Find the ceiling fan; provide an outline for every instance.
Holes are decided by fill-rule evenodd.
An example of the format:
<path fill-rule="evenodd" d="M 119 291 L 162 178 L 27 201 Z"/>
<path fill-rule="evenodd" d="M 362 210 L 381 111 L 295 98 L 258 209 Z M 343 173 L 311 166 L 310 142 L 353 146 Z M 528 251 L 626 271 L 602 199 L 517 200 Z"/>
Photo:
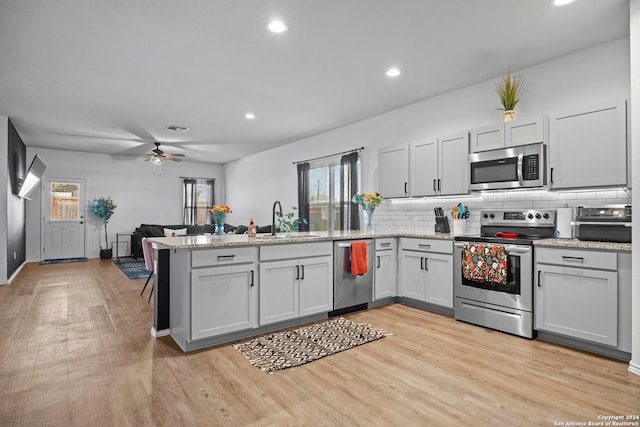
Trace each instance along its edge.
<path fill-rule="evenodd" d="M 155 165 L 159 165 L 163 164 L 165 160 L 178 161 L 182 161 L 185 156 L 182 154 L 172 154 L 164 153 L 160 148 L 160 142 L 154 142 L 156 148 L 150 151 L 147 155 L 146 161 L 148 161 Z"/>

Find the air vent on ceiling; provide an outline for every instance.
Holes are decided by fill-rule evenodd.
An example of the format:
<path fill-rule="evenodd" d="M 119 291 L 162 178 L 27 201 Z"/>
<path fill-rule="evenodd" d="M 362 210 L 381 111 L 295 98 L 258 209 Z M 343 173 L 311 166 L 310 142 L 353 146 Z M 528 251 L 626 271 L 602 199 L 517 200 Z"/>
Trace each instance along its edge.
<path fill-rule="evenodd" d="M 185 132 L 189 130 L 189 127 L 182 126 L 176 125 L 168 125 L 164 128 L 167 130 L 173 131 L 176 132 Z"/>

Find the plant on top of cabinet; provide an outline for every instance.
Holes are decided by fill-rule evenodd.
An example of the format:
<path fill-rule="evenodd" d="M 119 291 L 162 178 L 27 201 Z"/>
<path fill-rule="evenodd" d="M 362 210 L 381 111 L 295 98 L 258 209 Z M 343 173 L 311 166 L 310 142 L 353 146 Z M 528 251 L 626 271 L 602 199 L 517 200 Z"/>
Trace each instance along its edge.
<path fill-rule="evenodd" d="M 517 118 L 517 113 L 515 109 L 519 101 L 523 86 L 524 81 L 524 77 L 522 74 L 512 75 L 509 69 L 507 75 L 502 78 L 502 79 L 495 83 L 496 91 L 501 103 L 503 111 L 502 120 L 505 122 L 512 121 Z"/>

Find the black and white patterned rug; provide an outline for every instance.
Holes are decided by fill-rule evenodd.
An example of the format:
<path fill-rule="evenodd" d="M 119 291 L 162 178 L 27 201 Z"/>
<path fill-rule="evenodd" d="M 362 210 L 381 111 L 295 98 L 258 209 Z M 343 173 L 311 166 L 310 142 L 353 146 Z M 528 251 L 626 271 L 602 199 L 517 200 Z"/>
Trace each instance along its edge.
<path fill-rule="evenodd" d="M 356 323 L 341 317 L 292 330 L 289 330 L 258 337 L 242 343 L 234 345 L 234 348 L 243 354 L 251 364 L 268 373 L 300 365 L 394 334 L 366 323 Z"/>

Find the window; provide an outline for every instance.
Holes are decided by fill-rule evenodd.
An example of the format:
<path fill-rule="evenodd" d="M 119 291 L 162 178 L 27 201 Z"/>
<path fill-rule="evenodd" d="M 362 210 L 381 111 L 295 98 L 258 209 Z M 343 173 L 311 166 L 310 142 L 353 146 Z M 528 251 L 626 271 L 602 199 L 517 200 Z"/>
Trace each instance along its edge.
<path fill-rule="evenodd" d="M 350 203 L 351 197 L 346 193 L 344 197 L 345 200 L 340 200 L 341 174 L 342 165 L 338 164 L 333 164 L 317 167 L 313 167 L 309 169 L 309 182 L 308 195 L 309 211 L 308 218 L 310 231 L 326 231 L 330 230 L 339 231 L 343 205 Z"/>
<path fill-rule="evenodd" d="M 79 203 L 78 199 L 79 189 L 79 184 L 75 183 L 51 182 L 50 193 L 50 221 L 75 221 L 80 218 Z"/>
<path fill-rule="evenodd" d="M 215 186 L 215 179 L 207 179 L 185 178 L 183 182 L 183 197 L 184 217 L 183 221 L 185 225 L 206 224 L 211 223 L 211 221 L 208 209 L 215 204 L 214 188 Z"/>

